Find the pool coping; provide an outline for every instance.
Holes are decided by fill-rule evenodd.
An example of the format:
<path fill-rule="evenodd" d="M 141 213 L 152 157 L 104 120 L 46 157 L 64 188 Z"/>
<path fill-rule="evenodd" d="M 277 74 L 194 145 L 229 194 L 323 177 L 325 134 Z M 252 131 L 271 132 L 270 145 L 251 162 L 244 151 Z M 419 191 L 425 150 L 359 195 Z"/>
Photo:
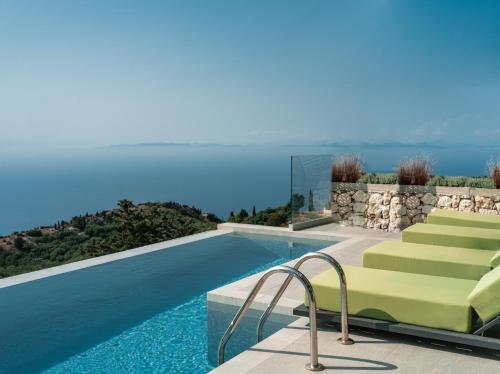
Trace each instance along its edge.
<path fill-rule="evenodd" d="M 297 238 L 327 240 L 336 240 L 340 241 L 351 238 L 354 235 L 338 232 L 314 231 L 314 228 L 307 231 L 292 231 L 286 227 L 281 227 L 258 225 L 249 224 L 229 223 L 224 223 L 218 224 L 218 230 L 226 230 L 234 232 L 238 232 L 252 234 L 256 234 L 280 236 L 291 238 Z"/>
<path fill-rule="evenodd" d="M 45 278 L 66 273 L 91 267 L 115 261 L 150 253 L 198 241 L 223 235 L 232 232 L 232 230 L 218 229 L 181 237 L 144 246 L 122 251 L 115 253 L 69 263 L 18 275 L 0 279 L 0 288 L 4 288 Z"/>
<path fill-rule="evenodd" d="M 91 267 L 136 256 L 153 252 L 177 246 L 223 235 L 233 232 L 239 232 L 251 234 L 259 234 L 292 237 L 310 239 L 327 239 L 332 240 L 333 236 L 328 233 L 291 232 L 288 228 L 264 226 L 224 223 L 218 225 L 217 229 L 160 242 L 115 253 L 78 261 L 12 276 L 0 279 L 0 289 L 45 278 Z M 338 240 L 343 240 L 342 235 L 338 235 Z"/>
<path fill-rule="evenodd" d="M 318 252 L 330 253 L 340 248 L 350 245 L 362 239 L 344 233 L 334 232 L 308 231 L 293 231 L 286 227 L 279 227 L 249 224 L 231 223 L 226 222 L 218 225 L 218 230 L 229 230 L 234 233 L 238 233 L 260 235 L 266 235 L 291 239 L 307 239 L 329 241 L 333 243 L 323 248 Z M 245 277 L 207 292 L 207 302 L 235 306 L 241 306 L 244 301 L 248 296 L 248 290 L 241 290 L 253 286 L 266 270 L 264 270 L 255 274 Z M 288 316 L 293 314 L 293 309 L 299 305 L 296 300 L 290 299 L 286 297 L 282 297 L 279 303 L 275 306 L 274 313 Z M 258 310 L 265 310 L 272 299 L 261 292 L 252 303 L 251 309 Z M 292 266 L 296 263 L 296 258 L 283 263 L 283 265 Z"/>

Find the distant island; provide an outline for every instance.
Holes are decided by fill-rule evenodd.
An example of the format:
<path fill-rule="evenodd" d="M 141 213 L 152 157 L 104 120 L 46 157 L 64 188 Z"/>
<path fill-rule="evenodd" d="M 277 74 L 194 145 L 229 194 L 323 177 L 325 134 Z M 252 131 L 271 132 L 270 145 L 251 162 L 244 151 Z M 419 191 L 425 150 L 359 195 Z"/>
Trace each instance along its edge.
<path fill-rule="evenodd" d="M 153 142 L 114 144 L 98 148 L 109 148 L 113 149 L 126 148 L 155 148 L 188 147 L 219 147 L 232 148 L 239 147 L 243 148 L 254 147 L 272 147 L 295 148 L 330 148 L 334 149 L 379 148 L 405 148 L 428 149 L 452 149 L 473 147 L 486 149 L 491 148 L 497 148 L 496 143 L 466 143 L 438 141 L 420 142 L 387 141 L 385 142 L 368 142 L 353 140 L 348 140 L 340 142 L 327 141 L 323 142 L 297 143 L 274 143 L 270 144 L 250 143 L 208 143 L 166 142 Z"/>
<path fill-rule="evenodd" d="M 116 209 L 76 216 L 67 221 L 63 220 L 51 226 L 40 227 L 25 231 L 13 233 L 7 236 L 0 237 L 0 277 L 5 277 L 117 252 L 146 245 L 214 229 L 222 220 L 213 214 L 203 212 L 197 208 L 172 202 L 158 202 L 135 204 L 131 201 L 125 199 L 119 201 Z"/>
<path fill-rule="evenodd" d="M 140 143 L 120 144 L 114 144 L 103 148 L 161 148 L 166 147 L 164 148 L 171 147 L 239 147 L 244 145 L 234 144 L 208 143 L 187 143 L 165 142 L 148 142 L 144 143 Z"/>

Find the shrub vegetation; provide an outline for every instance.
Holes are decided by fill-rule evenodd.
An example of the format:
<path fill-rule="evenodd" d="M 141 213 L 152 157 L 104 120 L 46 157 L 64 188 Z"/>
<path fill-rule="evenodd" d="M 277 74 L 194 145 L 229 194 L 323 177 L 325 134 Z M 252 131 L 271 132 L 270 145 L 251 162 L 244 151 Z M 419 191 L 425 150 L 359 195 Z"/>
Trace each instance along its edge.
<path fill-rule="evenodd" d="M 270 226 L 277 226 L 286 227 L 291 221 L 292 209 L 292 205 L 290 201 L 288 204 L 274 208 L 269 208 L 261 210 L 257 212 L 251 216 L 246 216 L 234 215 L 234 213 L 230 216 L 228 220 L 229 222 L 254 224 Z M 304 205 L 304 197 L 301 195 L 297 195 L 294 200 L 301 209 Z"/>
<path fill-rule="evenodd" d="M 254 215 L 245 217 L 241 217 L 238 215 L 233 215 L 229 217 L 229 222 L 254 224 L 270 226 L 287 226 L 290 221 L 291 217 L 291 208 L 290 204 L 286 204 L 275 208 L 269 208 L 259 211 Z"/>
<path fill-rule="evenodd" d="M 357 181 L 360 183 L 381 184 L 397 184 L 398 182 L 398 177 L 396 174 L 392 173 L 367 173 L 360 177 L 361 178 Z"/>
<path fill-rule="evenodd" d="M 222 221 L 214 215 L 205 213 L 196 208 L 171 202 L 161 203 L 148 203 L 135 205 L 130 200 L 119 200 L 117 209 L 99 212 L 95 214 L 74 217 L 68 221 L 63 221 L 49 227 L 44 227 L 14 234 L 0 238 L 0 277 L 4 277 L 45 268 L 97 256 L 113 253 L 136 247 L 176 238 L 216 228 L 216 224 Z"/>
<path fill-rule="evenodd" d="M 425 184 L 429 186 L 458 187 L 487 188 L 495 188 L 495 185 L 490 177 L 478 177 L 456 176 L 434 176 Z M 359 180 L 358 183 L 383 184 L 398 184 L 398 174 L 382 173 L 371 173 L 363 175 Z"/>
<path fill-rule="evenodd" d="M 477 177 L 455 176 L 433 176 L 426 185 L 434 186 L 455 187 L 462 187 L 485 188 L 494 188 L 494 185 L 491 179 L 487 177 Z"/>

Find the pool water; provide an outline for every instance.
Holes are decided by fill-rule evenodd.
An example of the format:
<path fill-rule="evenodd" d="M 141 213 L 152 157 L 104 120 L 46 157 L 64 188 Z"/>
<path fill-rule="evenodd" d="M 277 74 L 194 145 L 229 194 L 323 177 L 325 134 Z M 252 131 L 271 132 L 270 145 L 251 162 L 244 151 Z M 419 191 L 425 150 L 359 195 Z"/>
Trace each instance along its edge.
<path fill-rule="evenodd" d="M 213 368 L 217 341 L 235 312 L 235 308 L 221 311 L 219 307 L 207 307 L 206 292 L 241 278 L 332 244 L 332 241 L 307 240 L 253 235 L 227 234 L 59 275 L 0 289 L 0 306 L 2 313 L 0 320 L 0 372 L 101 373 L 149 372 L 154 373 L 204 373 Z M 236 343 L 230 342 L 227 358 L 256 343 L 254 325 L 246 335 L 242 326 L 243 333 L 235 337 Z M 271 321 L 265 330 L 269 333 L 290 322 L 285 318 L 281 323 Z"/>

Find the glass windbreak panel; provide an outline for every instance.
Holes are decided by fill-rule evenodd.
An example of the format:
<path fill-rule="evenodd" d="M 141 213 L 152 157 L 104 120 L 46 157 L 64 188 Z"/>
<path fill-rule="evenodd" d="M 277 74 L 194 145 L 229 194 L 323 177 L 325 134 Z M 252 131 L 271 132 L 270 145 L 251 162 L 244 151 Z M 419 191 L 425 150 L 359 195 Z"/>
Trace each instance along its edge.
<path fill-rule="evenodd" d="M 299 155 L 291 157 L 291 196 L 292 218 L 292 224 L 302 223 L 331 217 L 331 169 L 334 155 Z"/>

